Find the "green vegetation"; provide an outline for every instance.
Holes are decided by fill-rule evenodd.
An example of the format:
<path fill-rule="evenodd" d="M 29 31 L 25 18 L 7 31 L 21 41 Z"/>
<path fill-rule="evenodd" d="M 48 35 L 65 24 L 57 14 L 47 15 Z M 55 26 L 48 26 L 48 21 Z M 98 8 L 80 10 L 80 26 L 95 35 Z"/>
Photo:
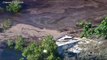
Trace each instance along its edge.
<path fill-rule="evenodd" d="M 60 58 L 57 51 L 57 45 L 55 43 L 55 41 L 54 41 L 52 36 L 46 36 L 48 37 L 44 38 L 41 44 L 42 45 L 36 45 L 35 43 L 31 43 L 28 47 L 26 47 L 22 54 L 24 57 L 27 57 L 27 60 L 60 60 Z"/>
<path fill-rule="evenodd" d="M 9 12 L 13 13 L 17 13 L 21 10 L 21 6 L 19 2 L 21 2 L 19 0 L 16 0 L 12 1 L 7 7 L 6 5 L 6 10 Z"/>
<path fill-rule="evenodd" d="M 24 38 L 21 36 L 19 36 L 15 42 L 15 46 L 14 46 L 16 50 L 21 51 L 22 51 L 22 55 L 24 58 L 25 56 L 27 60 L 61 60 L 60 56 L 58 55 L 57 46 L 55 42 L 55 39 L 54 41 L 52 36 L 49 36 L 45 37 L 39 45 L 34 42 L 30 42 L 29 44 L 25 46 L 26 43 Z M 10 40 L 8 44 L 9 46 L 13 46 L 13 44 Z M 23 58 L 19 59 L 21 60 L 25 59 Z"/>
<path fill-rule="evenodd" d="M 24 58 L 20 58 L 19 60 L 24 60 Z"/>
<path fill-rule="evenodd" d="M 12 25 L 12 23 L 8 18 L 6 21 L 5 19 L 2 23 L 2 28 L 5 30 L 9 29 Z"/>
<path fill-rule="evenodd" d="M 15 49 L 21 51 L 23 51 L 25 45 L 25 41 L 23 37 L 22 36 L 18 36 L 20 37 L 17 37 L 15 44 Z"/>
<path fill-rule="evenodd" d="M 8 40 L 7 43 L 8 47 L 10 48 L 14 48 L 15 44 L 12 40 Z"/>
<path fill-rule="evenodd" d="M 47 56 L 45 55 L 47 59 L 48 60 L 60 60 L 59 56 L 58 58 L 57 46 L 55 42 L 55 39 L 54 41 L 52 36 L 47 36 L 47 37 L 43 39 L 42 44 L 41 46 L 44 51 L 44 53 L 46 49 L 47 52 L 44 54 L 47 54 Z"/>
<path fill-rule="evenodd" d="M 94 32 L 93 27 L 92 29 L 92 24 L 91 23 L 87 23 L 83 25 L 83 31 L 81 37 L 87 37 L 87 38 L 92 36 Z"/>
<path fill-rule="evenodd" d="M 100 37 L 102 37 L 107 38 L 107 17 L 105 18 L 104 19 L 101 23 L 96 29 L 95 27 L 95 34 L 99 36 Z"/>
<path fill-rule="evenodd" d="M 27 60 L 41 60 L 42 58 L 42 49 L 39 49 L 41 48 L 34 43 L 32 43 L 27 47 L 25 48 L 22 54 L 23 56 L 27 58 Z"/>
<path fill-rule="evenodd" d="M 79 21 L 81 22 L 76 23 L 76 26 L 81 28 L 85 26 L 83 25 L 87 24 L 83 21 Z"/>
<path fill-rule="evenodd" d="M 88 23 L 83 26 L 83 30 L 81 38 L 82 37 L 86 37 L 86 38 L 94 36 L 97 37 L 102 37 L 107 38 L 107 17 L 105 18 L 104 18 L 100 25 L 96 26 L 98 27 L 93 28 L 91 23 Z"/>

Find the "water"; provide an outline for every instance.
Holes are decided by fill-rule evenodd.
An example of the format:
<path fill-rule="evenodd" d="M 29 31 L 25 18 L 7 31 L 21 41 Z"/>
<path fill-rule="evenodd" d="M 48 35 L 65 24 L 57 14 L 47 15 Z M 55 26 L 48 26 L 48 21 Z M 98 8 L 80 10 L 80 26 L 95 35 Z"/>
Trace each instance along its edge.
<path fill-rule="evenodd" d="M 4 48 L 6 49 L 0 49 L 0 60 L 19 60 L 22 56 L 21 52 L 19 51 L 17 51 L 13 49 Z"/>

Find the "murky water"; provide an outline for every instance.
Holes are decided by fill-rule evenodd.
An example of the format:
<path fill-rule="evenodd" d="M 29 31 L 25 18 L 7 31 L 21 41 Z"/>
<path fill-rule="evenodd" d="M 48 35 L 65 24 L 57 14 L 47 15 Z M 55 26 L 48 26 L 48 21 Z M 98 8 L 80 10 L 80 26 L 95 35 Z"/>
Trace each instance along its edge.
<path fill-rule="evenodd" d="M 0 49 L 0 60 L 18 60 L 22 57 L 21 52 L 17 51 L 13 49 Z"/>

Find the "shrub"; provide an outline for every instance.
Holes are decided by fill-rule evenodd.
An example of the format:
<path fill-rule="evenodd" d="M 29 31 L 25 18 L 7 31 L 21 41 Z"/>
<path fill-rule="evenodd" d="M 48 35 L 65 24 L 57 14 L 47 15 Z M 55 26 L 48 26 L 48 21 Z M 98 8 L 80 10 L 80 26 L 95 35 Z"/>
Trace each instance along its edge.
<path fill-rule="evenodd" d="M 83 29 L 83 33 L 82 31 L 81 37 L 87 37 L 87 38 L 92 36 L 94 32 L 94 29 L 92 29 L 92 24 L 90 23 L 86 23 L 88 24 L 84 24 Z"/>
<path fill-rule="evenodd" d="M 104 19 L 101 23 L 101 24 L 94 28 L 92 28 L 92 24 L 89 23 L 84 25 L 82 35 L 81 37 L 86 37 L 86 38 L 94 36 L 97 37 L 102 37 L 107 38 L 107 17 L 105 18 Z"/>
<path fill-rule="evenodd" d="M 19 60 L 26 60 L 24 58 L 20 58 Z"/>
<path fill-rule="evenodd" d="M 21 10 L 21 6 L 19 2 L 21 2 L 19 0 L 15 0 L 11 2 L 6 8 L 6 10 L 12 13 L 17 13 Z"/>
<path fill-rule="evenodd" d="M 25 48 L 22 54 L 23 56 L 27 58 L 27 60 L 43 60 L 42 55 L 42 49 L 38 48 L 40 47 L 38 46 L 34 43 L 32 43 L 27 47 Z"/>
<path fill-rule="evenodd" d="M 27 57 L 27 60 L 60 60 L 60 58 L 58 54 L 57 47 L 58 46 L 54 43 L 56 42 L 54 41 L 52 36 L 49 36 L 43 39 L 41 44 L 39 45 L 34 44 L 36 43 L 32 43 L 27 47 L 25 48 L 22 54 L 24 57 Z"/>
<path fill-rule="evenodd" d="M 42 44 L 41 46 L 43 50 L 46 50 L 46 54 L 47 54 L 46 58 L 49 60 L 60 60 L 60 58 L 58 54 L 56 42 L 55 44 L 55 39 L 54 41 L 52 36 L 47 36 L 47 37 L 43 39 Z"/>
<path fill-rule="evenodd" d="M 9 48 L 14 48 L 15 44 L 14 41 L 10 40 L 9 41 L 8 39 L 7 44 Z"/>
<path fill-rule="evenodd" d="M 5 30 L 9 29 L 12 25 L 12 22 L 8 19 L 2 22 L 2 28 Z"/>
<path fill-rule="evenodd" d="M 19 59 L 21 60 L 25 59 L 23 58 L 24 57 L 26 57 L 27 60 L 61 60 L 60 56 L 58 55 L 57 46 L 55 42 L 55 39 L 54 41 L 52 36 L 48 36 L 42 40 L 42 41 L 39 45 L 34 42 L 29 44 L 30 45 L 25 46 L 26 43 L 23 37 L 22 36 L 18 36 L 17 40 L 15 42 L 15 49 L 22 52 L 22 56 L 23 56 L 22 58 Z M 8 44 L 9 46 L 13 46 L 13 42 L 11 41 L 9 41 Z"/>
<path fill-rule="evenodd" d="M 15 45 L 15 49 L 21 51 L 23 51 L 25 45 L 25 41 L 23 37 L 22 36 L 18 36 L 18 38 L 16 40 Z"/>
<path fill-rule="evenodd" d="M 79 21 L 81 22 L 76 23 L 76 26 L 82 28 L 83 28 L 86 23 L 83 21 Z"/>
<path fill-rule="evenodd" d="M 99 36 L 100 37 L 102 37 L 107 38 L 107 17 L 105 18 L 104 19 L 101 23 L 95 30 L 95 34 Z"/>

